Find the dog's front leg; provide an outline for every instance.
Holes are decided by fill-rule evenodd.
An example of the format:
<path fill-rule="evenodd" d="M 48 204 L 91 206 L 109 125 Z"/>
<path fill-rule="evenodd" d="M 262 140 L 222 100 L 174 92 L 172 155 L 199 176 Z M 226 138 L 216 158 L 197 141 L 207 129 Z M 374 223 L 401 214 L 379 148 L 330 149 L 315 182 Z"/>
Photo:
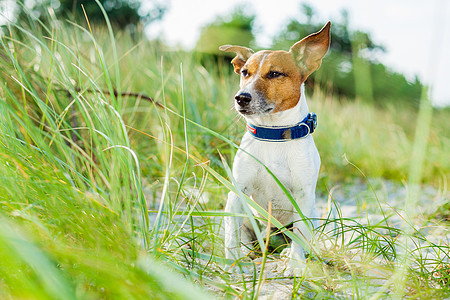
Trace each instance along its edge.
<path fill-rule="evenodd" d="M 239 216 L 231 216 L 224 216 L 225 234 L 225 254 L 226 258 L 234 261 L 235 262 L 240 260 L 250 252 L 252 242 L 250 237 L 249 230 L 244 223 L 244 218 Z M 244 211 L 240 197 L 231 191 L 228 195 L 228 200 L 224 211 L 228 214 L 242 214 Z M 233 272 L 238 272 L 239 270 L 244 273 L 250 273 L 251 270 L 245 266 L 239 266 L 235 265 L 232 269 Z"/>
<path fill-rule="evenodd" d="M 224 217 L 225 235 L 225 256 L 229 259 L 237 260 L 249 253 L 246 250 L 246 245 L 250 244 L 252 239 L 248 224 L 244 224 L 244 218 L 236 215 L 240 214 L 241 215 L 245 213 L 243 199 L 240 199 L 239 195 L 231 191 L 229 191 L 225 212 L 229 215 Z M 240 190 L 244 194 L 250 197 L 253 192 L 253 181 L 258 168 L 255 161 L 252 158 L 242 151 L 238 151 L 233 164 L 233 175 L 236 188 Z M 241 147 L 246 148 L 254 141 L 245 135 L 241 143 Z M 245 253 L 242 252 L 242 248 L 244 248 Z"/>
<path fill-rule="evenodd" d="M 227 259 L 231 259 L 236 260 L 243 256 L 242 255 L 240 249 L 240 232 L 243 225 L 243 218 L 235 216 L 227 216 L 230 214 L 238 214 L 243 212 L 243 207 L 238 195 L 230 191 L 228 195 L 228 198 L 225 209 L 225 213 L 228 214 L 224 217 L 225 235 L 225 255 Z"/>
<path fill-rule="evenodd" d="M 297 241 L 293 240 L 290 248 L 285 248 L 280 255 L 281 262 L 278 267 L 278 271 L 282 272 L 284 276 L 288 277 L 295 276 L 302 276 L 306 266 L 305 257 L 304 247 L 300 244 Z M 293 233 L 300 237 L 301 239 L 305 238 L 306 242 L 309 242 L 309 237 L 312 235 L 308 232 L 310 231 L 301 219 L 297 213 L 294 213 L 294 218 L 295 222 L 292 229 Z"/>
<path fill-rule="evenodd" d="M 317 226 L 317 220 L 318 214 L 315 205 L 315 197 L 313 193 L 311 196 L 306 199 L 302 199 L 300 207 L 305 218 L 304 220 L 298 212 L 294 212 L 292 220 L 294 222 L 293 227 L 293 233 L 301 237 L 310 246 L 314 245 L 313 231 Z M 303 246 L 295 241 L 293 241 L 290 248 L 287 248 L 282 252 L 281 257 L 284 261 L 284 268 L 283 272 L 285 276 L 301 276 L 305 269 L 306 264 L 305 257 L 305 250 Z"/>
<path fill-rule="evenodd" d="M 225 216 L 224 220 L 225 230 L 225 254 L 226 258 L 236 260 L 248 255 L 252 250 L 255 239 L 252 228 L 247 221 L 244 221 L 244 218 L 239 216 Z M 228 199 L 225 209 L 226 214 L 243 214 L 245 210 L 244 210 L 242 202 L 238 195 L 233 192 L 229 192 Z"/>

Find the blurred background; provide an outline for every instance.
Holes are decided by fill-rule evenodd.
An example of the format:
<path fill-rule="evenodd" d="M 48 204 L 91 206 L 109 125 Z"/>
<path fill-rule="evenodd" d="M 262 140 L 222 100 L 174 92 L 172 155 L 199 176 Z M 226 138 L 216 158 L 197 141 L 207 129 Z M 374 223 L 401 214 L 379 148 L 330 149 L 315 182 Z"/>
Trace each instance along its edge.
<path fill-rule="evenodd" d="M 417 1 L 297 0 L 272 1 L 134 0 L 0 0 L 0 299 L 188 299 L 203 299 L 186 282 L 224 297 L 256 299 L 256 280 L 252 289 L 245 280 L 239 283 L 223 267 L 222 216 L 227 192 L 236 191 L 229 179 L 228 170 L 246 127 L 233 108 L 233 98 L 240 82 L 231 65 L 232 54 L 217 51 L 221 44 L 235 44 L 260 49 L 289 49 L 294 43 L 332 20 L 332 45 L 320 69 L 307 79 L 306 91 L 309 108 L 319 116 L 319 129 L 313 134 L 322 160 L 316 195 L 322 215 L 323 240 L 334 244 L 318 265 L 313 277 L 291 285 L 293 296 L 305 286 L 314 299 L 353 298 L 357 295 L 402 298 L 404 292 L 412 299 L 450 299 L 449 247 L 450 187 L 450 59 L 450 3 L 446 0 Z M 171 268 L 180 271 L 186 281 L 164 273 Z M 403 236 L 411 238 L 406 252 Z"/>
<path fill-rule="evenodd" d="M 171 49 L 193 50 L 208 55 L 221 55 L 216 48 L 223 44 L 237 44 L 257 49 L 281 49 L 288 50 L 291 45 L 308 34 L 320 29 L 327 20 L 332 20 L 332 46 L 326 62 L 309 83 L 319 78 L 322 86 L 327 84 L 339 97 L 354 98 L 382 104 L 387 102 L 417 105 L 423 85 L 429 86 L 431 101 L 435 107 L 450 106 L 450 60 L 446 54 L 450 52 L 450 6 L 444 0 L 420 1 L 391 1 L 363 2 L 355 0 L 331 0 L 311 1 L 288 0 L 280 2 L 266 0 L 258 1 L 254 0 L 242 1 L 237 0 L 219 1 L 196 0 L 192 1 L 174 0 L 167 1 L 155 0 L 100 0 L 114 26 L 126 30 L 133 37 L 143 32 L 146 39 L 159 41 Z M 20 1 L 2 0 L 0 5 L 1 13 L 0 20 L 3 25 L 9 21 L 18 22 L 28 14 L 45 17 L 49 9 L 58 17 L 85 21 L 82 4 L 91 22 L 104 24 L 104 17 L 96 2 L 89 0 L 32 0 Z"/>

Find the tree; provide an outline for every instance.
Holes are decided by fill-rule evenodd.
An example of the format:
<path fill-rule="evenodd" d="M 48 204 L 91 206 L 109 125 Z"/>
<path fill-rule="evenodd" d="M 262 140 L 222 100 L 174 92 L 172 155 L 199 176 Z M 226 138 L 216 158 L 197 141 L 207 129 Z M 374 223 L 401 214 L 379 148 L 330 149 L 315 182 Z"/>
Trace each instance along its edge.
<path fill-rule="evenodd" d="M 83 11 L 83 7 L 91 23 L 104 23 L 105 19 L 103 14 L 97 2 L 93 0 L 36 0 L 32 2 L 27 1 L 27 6 L 23 5 L 24 0 L 19 0 L 19 13 L 17 19 L 19 21 L 27 19 L 30 12 L 45 22 L 48 8 L 52 8 L 58 18 L 65 18 L 79 20 L 84 20 L 85 16 Z M 112 25 L 122 29 L 128 27 L 135 27 L 140 24 L 147 24 L 157 20 L 161 19 L 167 7 L 161 1 L 151 0 L 146 2 L 152 2 L 152 8 L 146 11 L 143 10 L 141 0 L 99 0 L 99 2 L 105 10 Z M 23 7 L 27 7 L 26 11 Z"/>
<path fill-rule="evenodd" d="M 219 17 L 212 23 L 202 28 L 200 37 L 196 47 L 196 51 L 211 54 L 216 54 L 220 45 L 229 44 L 236 44 L 244 46 L 251 46 L 255 39 L 252 31 L 255 18 L 255 15 L 245 13 L 243 7 L 238 7 L 231 15 L 230 17 Z"/>
<path fill-rule="evenodd" d="M 360 31 L 352 32 L 349 28 L 347 11 L 342 12 L 341 22 L 333 21 L 331 32 L 331 42 L 330 49 L 320 69 L 312 74 L 311 80 L 320 85 L 327 86 L 331 83 L 335 92 L 352 99 L 356 98 L 367 102 L 380 104 L 394 101 L 403 103 L 407 102 L 417 104 L 421 95 L 422 84 L 416 78 L 414 82 L 408 81 L 404 75 L 395 72 L 387 68 L 376 59 L 377 53 L 386 51 L 383 47 L 373 41 L 369 33 Z M 298 19 L 291 20 L 284 30 L 274 38 L 272 48 L 288 50 L 298 40 L 320 29 L 326 22 L 316 21 L 314 9 L 307 5 L 302 5 Z"/>
<path fill-rule="evenodd" d="M 112 23 L 121 28 L 125 28 L 127 26 L 134 26 L 141 22 L 148 23 L 160 19 L 163 15 L 165 11 L 165 6 L 159 2 L 153 1 L 153 8 L 147 12 L 143 12 L 141 8 L 141 0 L 99 0 L 99 1 L 107 13 L 109 18 Z M 85 9 L 90 21 L 95 22 L 104 22 L 104 17 L 96 2 L 92 0 L 59 0 L 61 4 L 60 14 L 70 14 L 84 18 L 82 7 Z"/>
<path fill-rule="evenodd" d="M 306 36 L 321 29 L 326 22 L 313 22 L 316 13 L 312 7 L 306 4 L 302 4 L 300 11 L 300 15 L 298 19 L 292 19 L 284 30 L 281 31 L 274 39 L 272 47 L 275 48 L 289 48 L 293 43 Z M 332 36 L 330 48 L 335 51 L 338 51 L 339 53 L 351 56 L 352 54 L 352 39 L 348 23 L 348 12 L 344 10 L 341 13 L 342 22 L 333 21 L 331 29 L 331 34 Z M 376 44 L 371 38 L 369 33 L 360 32 L 358 33 L 364 35 L 365 45 L 366 43 L 365 49 L 369 51 L 385 51 L 383 46 Z"/>

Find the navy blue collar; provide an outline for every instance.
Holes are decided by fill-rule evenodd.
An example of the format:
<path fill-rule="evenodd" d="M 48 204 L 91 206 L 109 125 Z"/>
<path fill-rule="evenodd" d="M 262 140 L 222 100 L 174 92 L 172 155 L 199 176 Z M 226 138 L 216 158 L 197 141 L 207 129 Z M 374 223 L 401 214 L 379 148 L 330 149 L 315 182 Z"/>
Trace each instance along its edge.
<path fill-rule="evenodd" d="M 315 113 L 309 113 L 306 118 L 297 124 L 291 127 L 272 126 L 268 127 L 261 126 L 257 126 L 247 123 L 247 129 L 251 136 L 259 140 L 267 141 L 272 142 L 282 142 L 296 139 L 303 138 L 313 133 L 317 125 L 317 117 Z"/>

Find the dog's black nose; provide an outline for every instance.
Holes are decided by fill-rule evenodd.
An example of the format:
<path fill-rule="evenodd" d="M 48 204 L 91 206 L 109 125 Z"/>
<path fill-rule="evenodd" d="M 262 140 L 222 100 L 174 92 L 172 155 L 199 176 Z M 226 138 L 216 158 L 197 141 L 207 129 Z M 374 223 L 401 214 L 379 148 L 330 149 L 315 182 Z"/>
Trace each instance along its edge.
<path fill-rule="evenodd" d="M 250 94 L 248 93 L 241 93 L 237 95 L 236 94 L 235 99 L 236 101 L 239 106 L 247 106 L 250 102 L 252 99 Z"/>

